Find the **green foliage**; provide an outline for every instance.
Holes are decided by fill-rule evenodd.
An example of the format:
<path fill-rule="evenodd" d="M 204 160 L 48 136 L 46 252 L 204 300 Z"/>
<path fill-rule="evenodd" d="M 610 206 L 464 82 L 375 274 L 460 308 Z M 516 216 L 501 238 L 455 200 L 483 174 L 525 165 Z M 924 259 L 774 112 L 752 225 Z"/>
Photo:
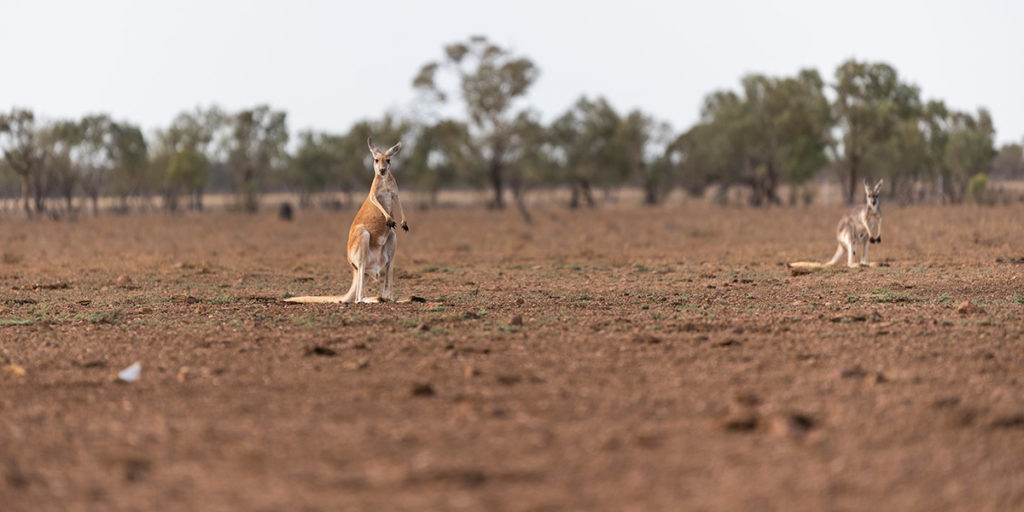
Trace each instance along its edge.
<path fill-rule="evenodd" d="M 988 182 L 988 176 L 984 173 L 977 173 L 969 180 L 967 195 L 973 201 L 977 203 L 983 203 L 988 202 L 987 192 Z"/>
<path fill-rule="evenodd" d="M 527 58 L 518 56 L 492 43 L 482 36 L 473 36 L 466 41 L 448 45 L 444 50 L 445 55 L 442 60 L 428 63 L 422 67 L 413 81 L 413 86 L 434 101 L 445 102 L 452 95 L 440 86 L 437 79 L 438 72 L 444 70 L 454 73 L 459 82 L 459 93 L 468 113 L 473 139 L 472 147 L 478 154 L 476 160 L 487 164 L 478 168 L 485 172 L 494 192 L 493 207 L 504 208 L 503 189 L 507 179 L 506 170 L 523 152 L 519 145 L 523 134 L 517 130 L 524 127 L 522 111 L 516 112 L 514 105 L 517 100 L 523 97 L 539 76 L 539 69 Z M 518 189 L 522 182 L 521 176 L 511 178 L 514 194 L 519 198 Z M 517 205 L 525 215 L 521 201 L 517 201 Z"/>
<path fill-rule="evenodd" d="M 706 185 L 716 182 L 726 188 L 737 183 L 751 187 L 751 202 L 756 205 L 780 202 L 776 189 L 782 181 L 799 186 L 827 163 L 825 149 L 831 122 L 831 113 L 823 92 L 823 82 L 815 70 L 803 70 L 796 77 L 774 78 L 758 75 L 749 75 L 743 78 L 741 95 L 731 91 L 719 91 L 711 94 L 705 100 L 701 115 L 701 122 L 676 140 L 670 150 L 678 163 L 684 187 L 692 193 L 701 193 Z"/>
<path fill-rule="evenodd" d="M 226 163 L 235 179 L 235 186 L 239 196 L 239 205 L 243 211 L 252 213 L 258 210 L 258 203 L 264 181 L 271 172 L 285 167 L 285 145 L 289 139 L 286 122 L 287 116 L 285 112 L 271 110 L 269 106 L 262 105 L 241 111 L 232 116 L 229 122 L 230 134 L 223 142 L 227 158 Z"/>

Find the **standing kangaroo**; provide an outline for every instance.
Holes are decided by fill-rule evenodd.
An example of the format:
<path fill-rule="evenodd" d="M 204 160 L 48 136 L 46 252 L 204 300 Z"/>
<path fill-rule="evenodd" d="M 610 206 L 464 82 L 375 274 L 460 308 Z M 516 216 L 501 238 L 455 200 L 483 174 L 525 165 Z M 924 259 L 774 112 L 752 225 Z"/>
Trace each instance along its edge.
<path fill-rule="evenodd" d="M 869 244 L 882 243 L 881 233 L 882 219 L 881 210 L 878 199 L 883 181 L 879 180 L 873 188 L 865 179 L 864 188 L 866 196 L 866 204 L 855 208 L 841 218 L 838 224 L 836 233 L 838 242 L 838 247 L 832 259 L 825 263 L 809 262 L 794 262 L 789 264 L 790 267 L 805 268 L 820 268 L 834 265 L 840 261 L 845 251 L 847 255 L 847 267 L 869 266 L 868 259 L 868 250 Z M 857 247 L 863 245 L 859 264 L 855 262 Z"/>
<path fill-rule="evenodd" d="M 390 171 L 391 157 L 399 153 L 403 144 L 399 142 L 384 152 L 380 152 L 369 137 L 368 146 L 373 158 L 374 177 L 368 196 L 357 213 L 350 229 L 347 246 L 347 258 L 354 271 L 351 288 L 339 301 L 344 302 L 376 302 L 380 300 L 394 300 L 393 283 L 393 263 L 396 246 L 395 213 L 400 217 L 402 230 L 409 230 L 399 196 L 397 183 Z M 366 275 L 378 279 L 382 270 L 385 275 L 380 298 L 366 297 L 364 282 Z"/>

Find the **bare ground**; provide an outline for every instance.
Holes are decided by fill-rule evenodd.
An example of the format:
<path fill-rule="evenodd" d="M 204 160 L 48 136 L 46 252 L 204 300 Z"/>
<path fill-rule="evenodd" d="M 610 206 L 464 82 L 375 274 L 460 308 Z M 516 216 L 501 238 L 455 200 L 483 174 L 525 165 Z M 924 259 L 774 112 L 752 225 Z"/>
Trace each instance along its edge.
<path fill-rule="evenodd" d="M 341 294 L 350 284 L 342 249 L 352 213 L 301 212 L 291 224 L 265 215 L 103 217 L 72 222 L 0 220 L 0 510 L 856 510 L 1024 510 L 1024 207 L 887 208 L 883 246 L 872 246 L 872 259 L 887 266 L 791 276 L 781 262 L 830 257 L 839 208 L 749 210 L 694 207 L 660 209 L 540 210 L 529 228 L 512 212 L 457 210 L 410 213 L 411 233 L 399 233 L 396 291 L 425 298 L 427 303 L 356 305 L 288 305 L 278 300 L 289 295 Z M 143 365 L 140 381 L 117 383 L 115 374 L 136 360 Z"/>

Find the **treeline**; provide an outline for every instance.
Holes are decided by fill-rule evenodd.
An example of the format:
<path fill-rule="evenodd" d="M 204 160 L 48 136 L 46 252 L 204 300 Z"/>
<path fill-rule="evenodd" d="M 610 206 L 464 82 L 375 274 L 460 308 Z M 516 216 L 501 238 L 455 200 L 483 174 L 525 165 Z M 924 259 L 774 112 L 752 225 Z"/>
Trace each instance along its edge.
<path fill-rule="evenodd" d="M 271 189 L 298 192 L 302 206 L 312 205 L 315 194 L 325 191 L 363 191 L 372 178 L 365 141 L 369 135 L 388 143 L 401 139 L 406 147 L 399 169 L 402 185 L 424 191 L 436 202 L 437 192 L 448 187 L 488 187 L 492 192 L 491 206 L 504 209 L 507 195 L 527 220 L 523 196 L 533 187 L 569 187 L 569 207 L 598 206 L 602 193 L 626 185 L 643 187 L 645 203 L 656 204 L 677 186 L 696 196 L 713 186 L 722 199 L 734 188 L 743 188 L 752 205 L 791 203 L 808 180 L 819 175 L 840 179 L 847 201 L 859 201 L 857 191 L 862 178 L 885 178 L 888 194 L 904 202 L 930 201 L 959 202 L 982 193 L 988 176 L 1024 178 L 1021 144 L 1011 144 L 995 150 L 992 119 L 988 111 L 957 112 L 940 101 L 922 99 L 919 88 L 902 80 L 890 65 L 852 60 L 840 65 L 829 84 L 814 70 L 803 70 L 793 77 L 745 76 L 737 90 L 714 91 L 705 98 L 698 124 L 679 134 L 656 116 L 639 110 L 620 114 L 604 99 L 582 97 L 547 125 L 524 100 L 540 71 L 532 61 L 478 36 L 445 47 L 440 59 L 424 65 L 411 82 L 421 99 L 417 116 L 391 116 L 358 122 L 345 133 L 302 131 L 291 141 L 285 113 L 265 105 L 230 113 L 215 106 L 182 112 L 166 127 L 148 136 L 137 126 L 100 114 L 73 120 L 42 120 L 30 110 L 16 108 L 0 115 L 0 186 L 20 187 L 23 211 L 30 216 L 44 213 L 52 202 L 71 212 L 75 197 L 88 197 L 91 210 L 98 211 L 100 196 L 114 197 L 125 210 L 131 197 L 158 198 L 161 208 L 201 210 L 206 191 L 233 191 L 239 209 L 256 212 L 261 194 Z M 454 110 L 463 111 L 464 119 L 440 114 Z M 779 197 L 781 184 L 792 192 L 788 198 Z"/>

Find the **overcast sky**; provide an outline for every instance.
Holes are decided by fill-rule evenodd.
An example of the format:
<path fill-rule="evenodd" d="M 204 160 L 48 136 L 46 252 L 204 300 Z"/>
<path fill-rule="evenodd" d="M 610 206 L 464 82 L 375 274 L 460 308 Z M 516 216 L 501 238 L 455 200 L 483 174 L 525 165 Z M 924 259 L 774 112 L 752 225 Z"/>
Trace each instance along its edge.
<path fill-rule="evenodd" d="M 26 106 L 49 119 L 103 111 L 151 130 L 166 125 L 179 111 L 215 103 L 232 110 L 265 102 L 288 112 L 292 133 L 309 128 L 343 133 L 357 120 L 410 111 L 416 96 L 410 82 L 422 64 L 440 57 L 444 45 L 478 33 L 533 60 L 542 72 L 527 101 L 549 121 L 570 106 L 580 95 L 604 96 L 621 112 L 638 107 L 682 131 L 695 123 L 703 96 L 716 89 L 737 87 L 742 74 L 792 75 L 805 66 L 815 68 L 830 82 L 837 65 L 849 58 L 888 62 L 906 80 L 919 86 L 925 99 L 943 99 L 953 108 L 972 111 L 984 106 L 993 114 L 999 143 L 1024 140 L 1024 2 L 1007 0 L 941 1 L 649 1 L 519 0 L 515 1 L 397 0 L 382 3 L 302 0 L 280 1 L 0 0 L 0 110 Z"/>

